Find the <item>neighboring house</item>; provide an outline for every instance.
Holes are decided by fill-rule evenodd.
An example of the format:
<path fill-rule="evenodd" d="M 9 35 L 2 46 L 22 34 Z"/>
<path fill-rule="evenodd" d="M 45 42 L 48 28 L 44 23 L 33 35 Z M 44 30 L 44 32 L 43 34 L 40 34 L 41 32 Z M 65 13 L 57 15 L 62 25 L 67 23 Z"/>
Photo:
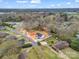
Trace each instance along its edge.
<path fill-rule="evenodd" d="M 0 18 L 0 22 L 2 22 L 3 18 Z"/>
<path fill-rule="evenodd" d="M 53 47 L 57 48 L 55 49 L 60 49 L 60 50 L 65 48 L 68 47 L 69 47 L 69 43 L 66 41 L 57 41 L 54 45 Z"/>
<path fill-rule="evenodd" d="M 0 22 L 5 21 L 6 20 L 5 16 L 4 18 L 0 18 Z"/>
<path fill-rule="evenodd" d="M 18 38 L 14 35 L 9 35 L 5 38 L 8 40 L 17 40 Z"/>
<path fill-rule="evenodd" d="M 0 26 L 0 30 L 4 30 L 5 28 L 5 26 Z"/>

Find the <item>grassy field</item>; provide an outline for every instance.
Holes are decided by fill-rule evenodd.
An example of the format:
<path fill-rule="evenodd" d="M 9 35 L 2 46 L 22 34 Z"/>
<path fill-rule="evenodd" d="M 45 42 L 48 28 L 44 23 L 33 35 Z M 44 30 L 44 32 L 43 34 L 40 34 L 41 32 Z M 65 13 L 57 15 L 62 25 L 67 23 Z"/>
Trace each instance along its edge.
<path fill-rule="evenodd" d="M 65 52 L 64 53 L 72 59 L 79 59 L 79 52 L 76 51 L 70 48 L 67 48 L 61 51 Z"/>
<path fill-rule="evenodd" d="M 19 51 L 19 47 L 18 50 L 16 46 L 16 48 L 14 47 L 17 43 L 18 42 L 14 40 L 11 40 L 7 41 L 1 44 L 0 45 L 1 49 L 0 47 L 0 59 L 2 58 L 3 59 L 13 59 L 15 56 L 15 59 L 18 59 L 16 58 L 18 54 L 16 53 Z"/>
<path fill-rule="evenodd" d="M 36 47 L 32 47 L 32 48 L 28 54 L 28 55 L 27 59 L 34 59 L 32 58 L 37 59 L 60 59 L 56 54 L 50 51 L 51 50 L 44 46 L 34 46 Z"/>

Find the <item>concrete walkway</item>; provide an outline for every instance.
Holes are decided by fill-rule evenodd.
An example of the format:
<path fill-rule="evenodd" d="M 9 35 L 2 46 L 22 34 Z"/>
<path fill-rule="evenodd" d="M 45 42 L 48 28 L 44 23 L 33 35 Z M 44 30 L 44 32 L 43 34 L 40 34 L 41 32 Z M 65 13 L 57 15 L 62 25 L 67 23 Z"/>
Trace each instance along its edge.
<path fill-rule="evenodd" d="M 58 56 L 64 59 L 71 59 L 61 51 L 59 51 Z"/>

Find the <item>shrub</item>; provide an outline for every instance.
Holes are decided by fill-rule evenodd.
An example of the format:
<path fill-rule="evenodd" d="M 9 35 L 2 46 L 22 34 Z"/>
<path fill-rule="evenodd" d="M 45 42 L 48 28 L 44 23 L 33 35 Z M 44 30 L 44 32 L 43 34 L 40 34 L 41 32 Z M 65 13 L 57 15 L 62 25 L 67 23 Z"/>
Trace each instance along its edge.
<path fill-rule="evenodd" d="M 36 43 L 39 45 L 41 45 L 41 43 L 39 42 Z"/>
<path fill-rule="evenodd" d="M 75 50 L 79 51 L 79 40 L 77 39 L 73 39 L 72 41 L 71 39 L 70 47 Z"/>
<path fill-rule="evenodd" d="M 30 43 L 26 43 L 28 44 L 25 44 L 21 47 L 23 48 L 27 48 L 32 46 L 32 44 Z"/>

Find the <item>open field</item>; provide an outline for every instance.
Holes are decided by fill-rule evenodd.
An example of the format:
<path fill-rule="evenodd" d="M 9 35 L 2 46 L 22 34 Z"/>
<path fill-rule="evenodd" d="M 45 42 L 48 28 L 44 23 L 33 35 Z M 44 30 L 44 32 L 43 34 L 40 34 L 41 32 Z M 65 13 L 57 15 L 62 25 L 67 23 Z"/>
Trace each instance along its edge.
<path fill-rule="evenodd" d="M 34 59 L 32 58 L 37 59 L 60 59 L 56 54 L 51 51 L 50 50 L 50 49 L 44 46 L 34 46 L 36 47 L 32 47 L 32 48 L 28 54 L 28 58 L 26 59 Z"/>
<path fill-rule="evenodd" d="M 76 51 L 70 48 L 66 48 L 66 49 L 61 50 L 68 56 L 72 59 L 79 59 L 79 52 Z"/>

